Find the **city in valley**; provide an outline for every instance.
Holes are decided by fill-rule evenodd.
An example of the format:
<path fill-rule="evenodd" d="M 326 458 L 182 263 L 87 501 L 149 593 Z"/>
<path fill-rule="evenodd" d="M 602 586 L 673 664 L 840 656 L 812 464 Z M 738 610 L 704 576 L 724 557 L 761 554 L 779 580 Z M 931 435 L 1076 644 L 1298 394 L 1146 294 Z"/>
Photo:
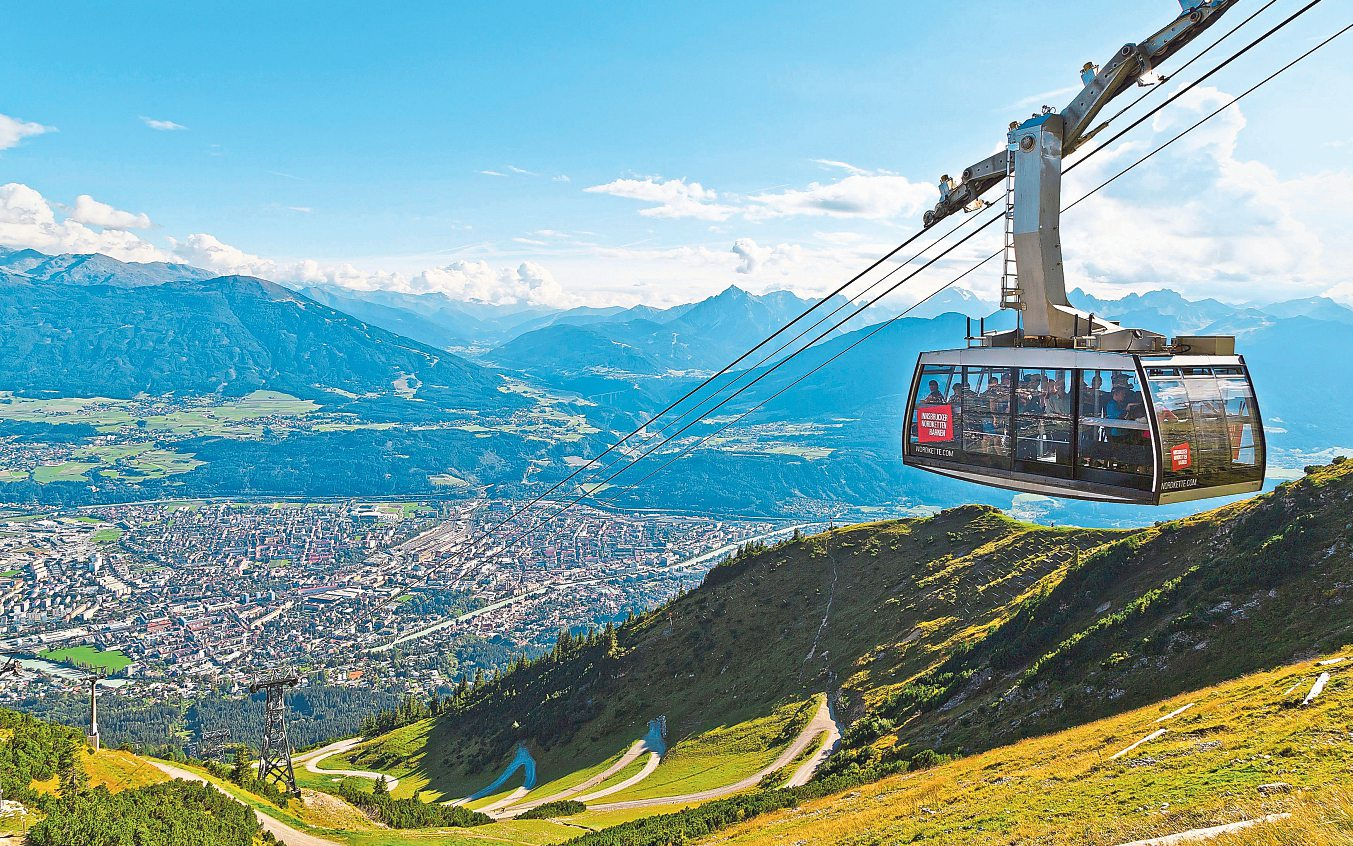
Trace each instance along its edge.
<path fill-rule="evenodd" d="M 74 690 L 89 671 L 106 673 L 105 685 L 139 697 L 194 697 L 220 691 L 242 694 L 259 668 L 289 665 L 312 681 L 422 695 L 448 689 L 461 678 L 487 672 L 552 645 L 559 632 L 616 623 L 697 584 L 707 570 L 748 542 L 772 542 L 821 523 L 609 512 L 577 506 L 545 520 L 539 508 L 506 524 L 522 503 L 486 499 L 448 502 L 164 502 L 36 511 L 10 507 L 0 513 L 0 651 L 16 654 L 29 671 L 0 691 L 6 701 L 28 699 L 49 685 Z"/>

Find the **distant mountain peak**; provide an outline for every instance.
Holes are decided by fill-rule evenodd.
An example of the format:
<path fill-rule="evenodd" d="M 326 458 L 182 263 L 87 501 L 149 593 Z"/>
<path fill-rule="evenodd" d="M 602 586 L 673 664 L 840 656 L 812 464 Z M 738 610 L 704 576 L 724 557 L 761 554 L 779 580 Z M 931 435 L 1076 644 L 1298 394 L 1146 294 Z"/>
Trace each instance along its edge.
<path fill-rule="evenodd" d="M 734 284 L 730 285 L 712 299 L 729 300 L 735 300 L 756 299 L 756 296 Z"/>

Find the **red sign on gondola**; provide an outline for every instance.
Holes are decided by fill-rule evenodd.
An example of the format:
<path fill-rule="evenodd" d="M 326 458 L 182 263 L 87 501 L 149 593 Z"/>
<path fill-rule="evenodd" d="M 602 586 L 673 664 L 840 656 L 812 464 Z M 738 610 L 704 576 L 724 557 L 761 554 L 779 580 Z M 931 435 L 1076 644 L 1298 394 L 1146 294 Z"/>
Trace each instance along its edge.
<path fill-rule="evenodd" d="M 917 439 L 919 443 L 925 443 L 948 442 L 953 440 L 953 405 L 934 405 L 932 406 L 922 406 L 917 408 Z"/>
<path fill-rule="evenodd" d="M 1191 467 L 1191 448 L 1189 443 L 1185 442 L 1171 448 L 1170 452 L 1171 468 L 1174 471 L 1180 471 Z"/>

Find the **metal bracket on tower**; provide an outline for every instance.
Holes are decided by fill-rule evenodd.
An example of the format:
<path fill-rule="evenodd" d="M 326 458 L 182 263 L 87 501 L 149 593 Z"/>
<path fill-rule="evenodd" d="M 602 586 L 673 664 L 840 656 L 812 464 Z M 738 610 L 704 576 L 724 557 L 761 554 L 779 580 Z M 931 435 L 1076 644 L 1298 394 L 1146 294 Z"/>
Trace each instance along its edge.
<path fill-rule="evenodd" d="M 299 796 L 292 763 L 292 752 L 286 730 L 286 690 L 299 684 L 300 678 L 294 672 L 279 669 L 270 671 L 254 679 L 250 685 L 250 693 L 266 692 L 265 709 L 265 727 L 258 767 L 258 777 L 260 781 L 275 783 L 291 796 Z"/>

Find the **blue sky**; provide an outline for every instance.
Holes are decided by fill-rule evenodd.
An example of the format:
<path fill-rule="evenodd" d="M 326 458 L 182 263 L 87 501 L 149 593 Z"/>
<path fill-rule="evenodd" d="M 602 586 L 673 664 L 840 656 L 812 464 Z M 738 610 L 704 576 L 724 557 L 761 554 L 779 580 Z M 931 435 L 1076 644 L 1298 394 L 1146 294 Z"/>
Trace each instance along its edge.
<path fill-rule="evenodd" d="M 1174 0 L 1131 3 L 708 3 L 686 4 L 237 3 L 17 4 L 10 7 L 0 93 L 0 182 L 27 187 L 0 211 L 0 241 L 52 251 L 98 248 L 126 258 L 170 258 L 282 278 L 562 302 L 675 302 L 724 288 L 824 290 L 914 229 L 940 172 L 954 172 L 997 148 L 1007 124 L 1043 102 L 1064 106 L 1084 60 L 1105 61 L 1121 43 L 1142 38 L 1178 12 Z M 1248 298 L 1329 292 L 1349 300 L 1348 197 L 1353 136 L 1353 38 L 1333 45 L 1258 94 L 1202 148 L 1162 158 L 1080 223 L 1067 220 L 1068 266 L 1101 290 L 1168 284 L 1196 293 Z M 1235 93 L 1353 16 L 1350 0 L 1328 0 L 1214 81 L 1221 92 Z M 1153 255 L 1147 272 L 1100 259 L 1121 252 L 1124 239 L 1158 236 L 1152 225 L 1189 236 L 1181 248 Z M 1243 265 L 1256 240 L 1277 232 L 1292 254 L 1263 250 L 1252 274 Z M 1257 33 L 1301 4 L 1281 0 L 1244 33 Z M 1244 0 L 1204 39 L 1203 44 L 1262 4 Z M 1164 115 L 1133 137 L 1145 145 L 1169 123 Z M 1256 289 L 1236 296 L 1238 281 Z"/>

